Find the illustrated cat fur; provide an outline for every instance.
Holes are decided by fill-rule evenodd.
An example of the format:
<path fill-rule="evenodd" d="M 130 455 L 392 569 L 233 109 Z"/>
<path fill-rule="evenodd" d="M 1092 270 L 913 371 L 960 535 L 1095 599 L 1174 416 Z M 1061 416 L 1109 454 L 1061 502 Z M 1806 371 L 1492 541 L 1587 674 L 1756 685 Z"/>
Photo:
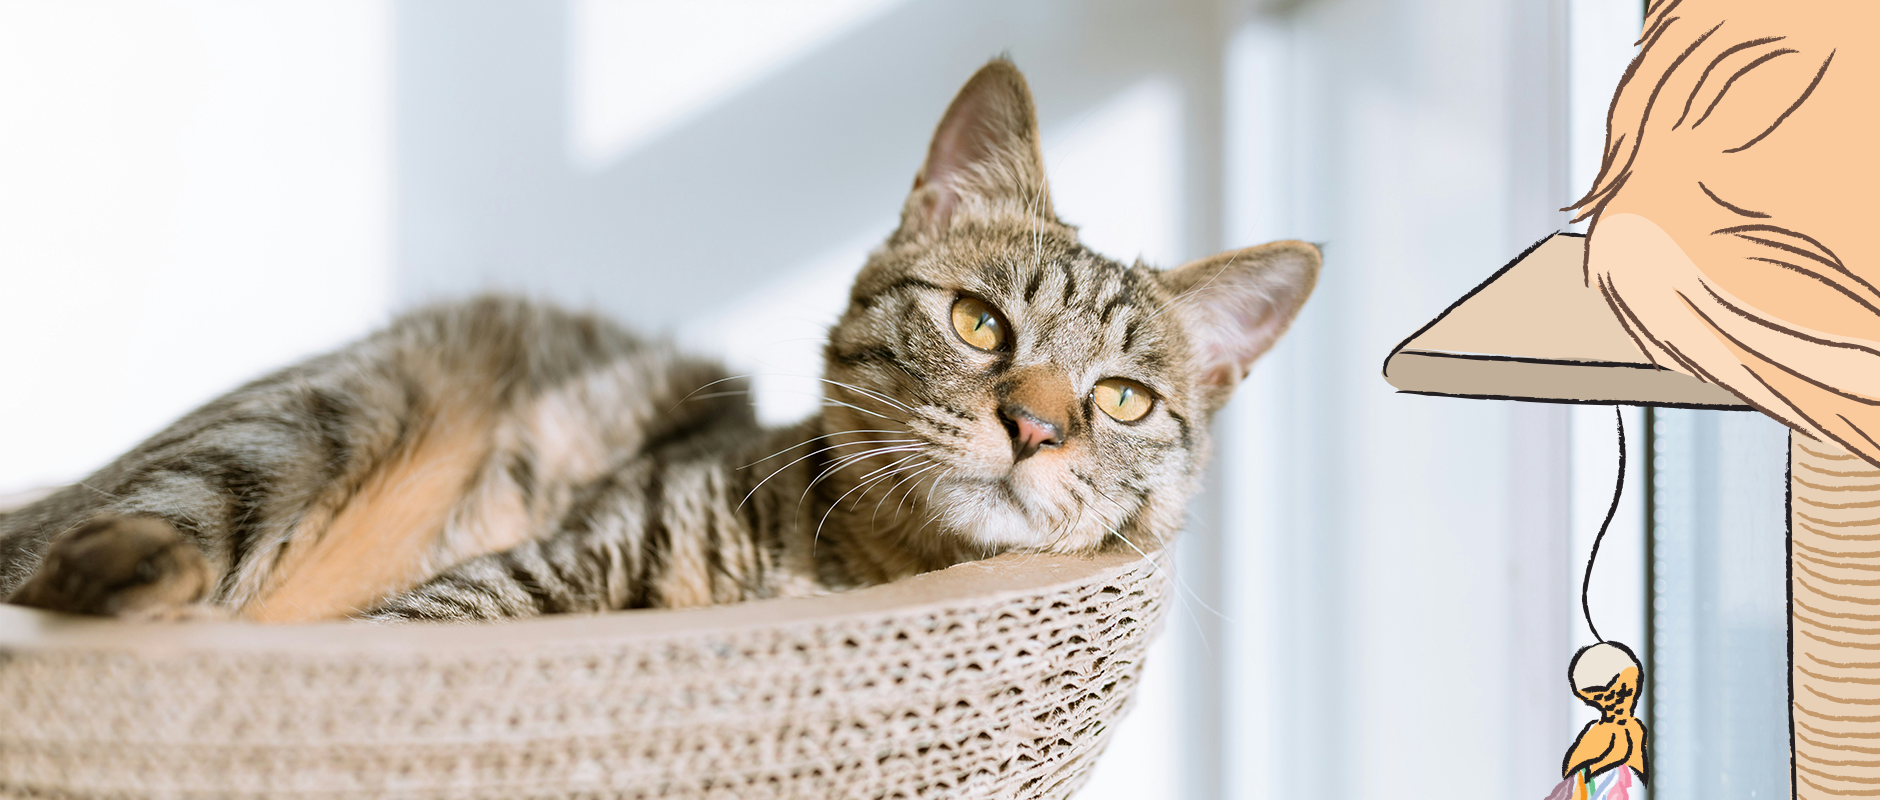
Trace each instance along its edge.
<path fill-rule="evenodd" d="M 1070 553 L 1161 544 L 1177 533 L 1208 456 L 1208 421 L 1246 372 L 1286 329 L 1315 283 L 1320 253 L 1305 242 L 1279 242 L 1210 257 L 1166 272 L 1114 262 L 1087 250 L 1051 209 L 1030 93 L 1015 66 L 997 59 L 976 73 L 948 108 L 902 211 L 900 227 L 866 261 L 825 347 L 824 409 L 790 428 L 759 427 L 737 376 L 599 318 L 509 297 L 486 297 L 413 311 L 362 341 L 256 380 L 198 409 L 84 480 L 0 519 L 0 596 L 38 608 L 139 618 L 226 616 L 269 622 L 342 618 L 476 620 L 809 595 L 873 585 L 1010 550 Z"/>

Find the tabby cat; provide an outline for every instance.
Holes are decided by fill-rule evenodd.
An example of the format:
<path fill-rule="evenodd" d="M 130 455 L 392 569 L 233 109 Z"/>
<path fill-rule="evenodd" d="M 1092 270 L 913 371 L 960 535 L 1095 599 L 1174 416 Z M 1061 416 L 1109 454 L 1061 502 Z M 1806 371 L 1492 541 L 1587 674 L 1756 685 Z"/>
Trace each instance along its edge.
<path fill-rule="evenodd" d="M 225 615 L 263 622 L 341 618 L 475 620 L 809 595 L 876 584 L 1009 550 L 1069 553 L 1158 543 L 1178 531 L 1208 452 L 1207 421 L 1251 365 L 1283 332 L 1313 287 L 1321 258 L 1312 245 L 1283 241 L 1212 257 L 1166 272 L 1114 262 L 1087 250 L 1051 210 L 1030 94 L 1017 69 L 1000 59 L 979 70 L 945 112 L 893 235 L 869 257 L 826 344 L 823 411 L 792 428 L 760 428 L 734 375 L 593 316 L 492 296 L 415 311 L 359 342 L 259 379 L 195 411 L 80 483 L 0 518 L 0 596 L 38 608 L 149 619 Z"/>

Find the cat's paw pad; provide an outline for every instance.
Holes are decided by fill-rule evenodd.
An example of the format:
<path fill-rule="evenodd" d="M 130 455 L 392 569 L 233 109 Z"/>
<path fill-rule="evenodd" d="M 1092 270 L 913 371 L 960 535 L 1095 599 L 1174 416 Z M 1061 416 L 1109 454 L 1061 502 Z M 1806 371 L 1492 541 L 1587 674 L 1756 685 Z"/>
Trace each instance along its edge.
<path fill-rule="evenodd" d="M 36 573 L 12 595 L 8 602 L 59 611 L 142 618 L 178 618 L 188 616 L 187 609 L 207 597 L 213 585 L 213 571 L 200 549 L 164 520 L 152 517 L 98 517 L 53 539 Z"/>

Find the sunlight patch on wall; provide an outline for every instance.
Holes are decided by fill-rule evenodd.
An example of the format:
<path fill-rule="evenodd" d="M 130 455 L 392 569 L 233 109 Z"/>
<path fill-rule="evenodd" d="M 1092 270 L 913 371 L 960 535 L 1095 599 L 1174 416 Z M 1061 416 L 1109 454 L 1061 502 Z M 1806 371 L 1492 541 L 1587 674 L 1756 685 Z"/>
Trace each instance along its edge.
<path fill-rule="evenodd" d="M 1101 254 L 1130 264 L 1138 256 L 1159 267 L 1174 266 L 1184 255 L 1181 238 L 1182 194 L 1181 96 L 1172 82 L 1151 80 L 1135 84 L 1064 127 L 1045 131 L 1043 146 L 1054 204 L 1060 218 L 1079 227 L 1082 241 Z"/>
<path fill-rule="evenodd" d="M 384 316 L 390 277 L 390 14 L 383 1 L 252 3 L 228 1 L 191 3 L 0 4 L 0 162 L 0 386 L 0 490 L 76 479 L 201 403 L 253 377 L 361 334 Z"/>
<path fill-rule="evenodd" d="M 766 425 L 784 425 L 800 421 L 819 411 L 822 397 L 822 350 L 827 331 L 846 309 L 850 286 L 871 250 L 883 240 L 896 223 L 885 220 L 880 226 L 834 246 L 796 268 L 779 271 L 780 279 L 733 296 L 718 312 L 681 328 L 677 338 L 687 348 L 721 356 L 733 375 L 748 375 L 759 419 Z"/>
<path fill-rule="evenodd" d="M 574 0 L 570 10 L 570 151 L 576 165 L 598 169 L 735 93 L 758 78 L 801 57 L 893 6 L 899 0 L 689 0 L 679 3 L 650 0 Z M 710 31 L 710 36 L 673 35 L 677 32 Z"/>

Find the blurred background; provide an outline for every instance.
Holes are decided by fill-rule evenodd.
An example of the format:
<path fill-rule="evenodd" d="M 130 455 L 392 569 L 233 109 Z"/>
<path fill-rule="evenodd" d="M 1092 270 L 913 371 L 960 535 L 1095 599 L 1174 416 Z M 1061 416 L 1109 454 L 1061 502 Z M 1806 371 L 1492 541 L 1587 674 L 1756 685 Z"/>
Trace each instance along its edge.
<path fill-rule="evenodd" d="M 1579 616 L 1580 574 L 1612 493 L 1617 447 L 1611 410 L 1396 395 L 1378 373 L 1389 349 L 1538 238 L 1570 225 L 1562 212 L 1597 172 L 1607 103 L 1640 31 L 1640 0 L 1023 0 L 451 0 L 2 1 L 0 15 L 0 492 L 74 480 L 193 406 L 270 367 L 339 345 L 411 304 L 498 288 L 598 309 L 720 355 L 756 378 L 760 415 L 783 422 L 815 409 L 818 346 L 866 252 L 890 230 L 933 127 L 955 90 L 989 57 L 1008 53 L 1033 84 L 1057 209 L 1102 253 L 1161 265 L 1279 237 L 1325 242 L 1325 276 L 1298 324 L 1216 421 L 1218 460 L 1175 560 L 1181 598 L 1151 656 L 1143 689 L 1081 798 L 1542 798 L 1554 784 L 1566 745 L 1589 718 L 1563 680 L 1573 648 L 1592 642 Z M 1594 576 L 1592 607 L 1602 631 L 1647 655 L 1658 797 L 1774 797 L 1787 790 L 1781 576 L 1745 573 L 1733 552 L 1779 547 L 1782 479 L 1735 465 L 1773 465 L 1782 431 L 1749 414 L 1626 411 L 1635 470 Z"/>

